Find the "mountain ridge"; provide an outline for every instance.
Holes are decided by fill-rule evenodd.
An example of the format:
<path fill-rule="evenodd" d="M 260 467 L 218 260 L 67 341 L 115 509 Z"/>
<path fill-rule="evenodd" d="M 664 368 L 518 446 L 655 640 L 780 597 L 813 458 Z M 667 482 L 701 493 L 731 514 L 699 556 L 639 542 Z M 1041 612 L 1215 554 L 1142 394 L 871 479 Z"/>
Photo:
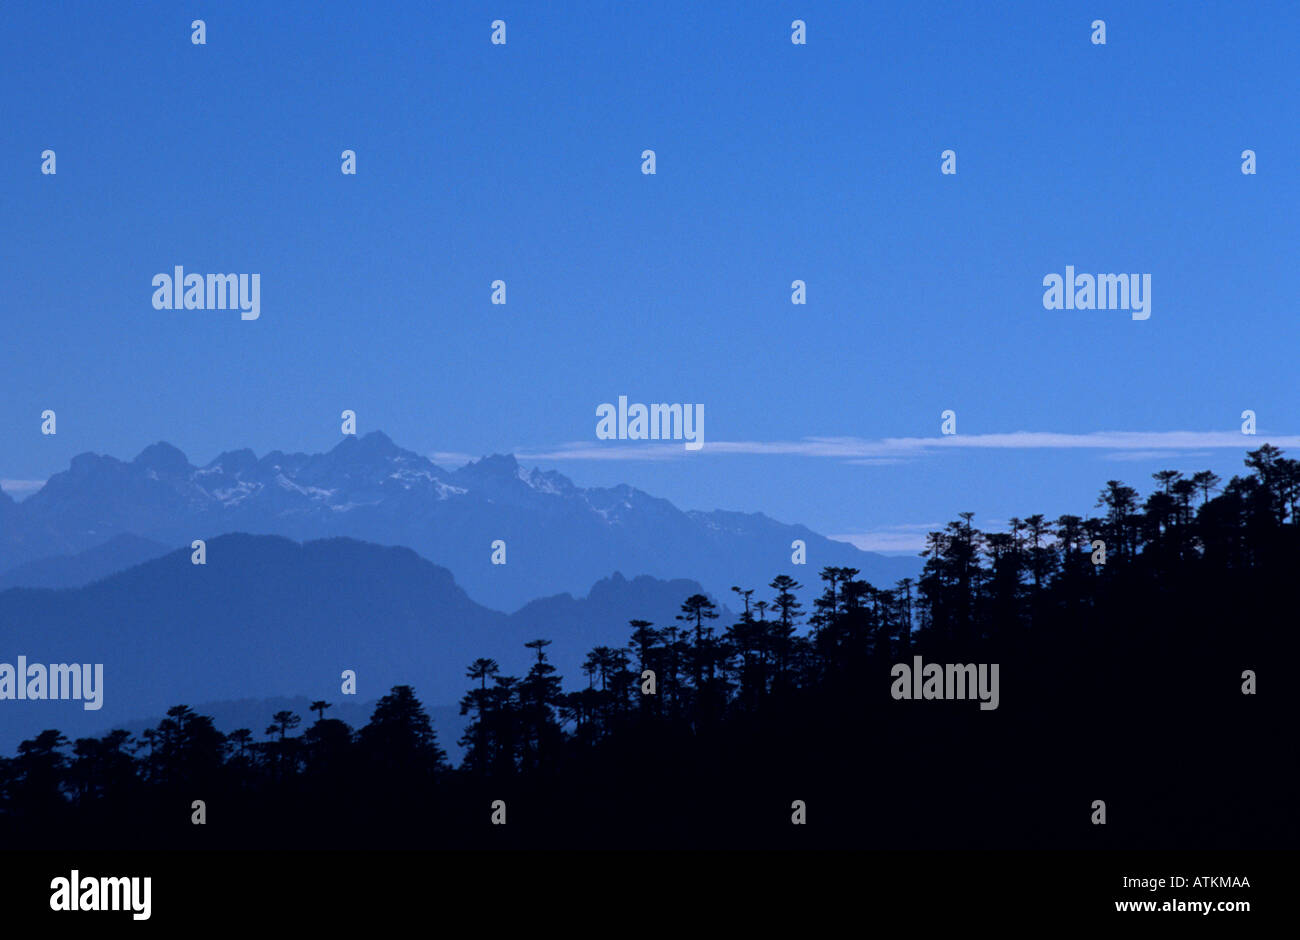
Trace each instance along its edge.
<path fill-rule="evenodd" d="M 535 657 L 523 644 L 538 637 L 552 640 L 549 657 L 571 688 L 581 683 L 580 665 L 593 645 L 626 646 L 631 618 L 670 623 L 687 596 L 704 590 L 697 582 L 611 576 L 596 582 L 584 598 L 559 595 L 509 614 L 478 605 L 456 582 L 452 573 L 402 546 L 382 546 L 342 537 L 299 543 L 283 537 L 237 533 L 209 540 L 205 565 L 193 565 L 189 548 L 181 548 L 78 588 L 12 588 L 0 593 L 0 662 L 14 663 L 20 654 L 31 663 L 103 663 L 103 708 L 87 711 L 79 701 L 6 700 L 0 734 L 0 755 L 9 754 L 20 739 L 56 726 L 71 738 L 164 712 L 174 704 L 289 696 L 341 701 L 341 672 L 355 670 L 359 699 L 377 698 L 396 684 L 413 684 L 429 706 L 454 706 L 472 683 L 464 676 L 468 664 L 478 657 L 496 658 L 505 674 L 523 676 Z M 716 596 L 724 624 L 735 617 Z"/>
<path fill-rule="evenodd" d="M 777 572 L 798 573 L 791 561 L 792 541 L 803 539 L 811 572 L 827 565 L 858 567 L 865 579 L 884 587 L 920 571 L 919 561 L 870 553 L 756 512 L 681 510 L 667 500 L 628 485 L 582 488 L 557 471 L 525 470 L 513 455 L 492 454 L 449 471 L 374 430 L 362 437 L 348 436 L 327 451 L 315 454 L 272 451 L 259 459 L 249 448 L 224 451 L 203 466 L 193 465 L 183 452 L 163 440 L 149 445 L 130 461 L 92 453 L 80 454 L 23 502 L 0 505 L 0 576 L 31 561 L 83 552 L 122 534 L 176 546 L 230 532 L 281 535 L 301 542 L 343 536 L 384 545 L 404 545 L 455 574 L 458 583 L 488 607 L 508 610 L 555 591 L 580 591 L 613 569 L 668 579 L 689 576 L 719 594 L 734 584 L 762 589 Z M 506 543 L 506 565 L 492 564 L 495 541 Z"/>

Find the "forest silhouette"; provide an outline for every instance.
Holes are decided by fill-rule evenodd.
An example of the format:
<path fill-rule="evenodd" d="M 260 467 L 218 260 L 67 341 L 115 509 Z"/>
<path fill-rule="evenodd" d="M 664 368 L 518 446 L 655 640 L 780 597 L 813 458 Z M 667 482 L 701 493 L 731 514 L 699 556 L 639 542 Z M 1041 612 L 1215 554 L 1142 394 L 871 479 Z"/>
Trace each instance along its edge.
<path fill-rule="evenodd" d="M 268 716 L 268 727 L 224 733 L 184 704 L 137 738 L 122 730 L 70 742 L 57 730 L 45 730 L 0 761 L 0 843 L 11 847 L 200 848 L 1068 848 L 1243 849 L 1296 847 L 1296 739 L 1282 704 L 1297 664 L 1292 585 L 1300 560 L 1300 463 L 1267 444 L 1246 456 L 1247 473 L 1225 483 L 1212 473 L 1158 472 L 1147 498 L 1115 479 L 1105 482 L 1093 517 L 1013 518 L 1006 532 L 982 532 L 968 513 L 927 537 L 922 576 L 877 589 L 846 567 L 824 567 L 815 587 L 780 573 L 764 588 L 734 586 L 738 619 L 720 624 L 716 600 L 692 594 L 673 623 L 629 622 L 626 645 L 591 649 L 576 689 L 565 691 L 541 638 L 529 643 L 531 666 L 523 676 L 506 676 L 492 658 L 467 663 L 462 763 L 452 768 L 413 686 L 394 686 L 359 730 L 328 716 L 330 701 L 313 702 L 314 721 L 287 710 Z M 1000 663 L 1000 707 L 985 712 L 974 701 L 898 701 L 890 695 L 892 666 L 918 656 L 931 663 Z M 1243 695 L 1245 671 L 1254 672 L 1259 691 Z M 192 824 L 196 799 L 204 802 L 205 824 Z M 1095 825 L 1095 801 L 1105 801 L 1106 823 Z M 802 801 L 806 824 L 793 824 L 794 801 Z"/>

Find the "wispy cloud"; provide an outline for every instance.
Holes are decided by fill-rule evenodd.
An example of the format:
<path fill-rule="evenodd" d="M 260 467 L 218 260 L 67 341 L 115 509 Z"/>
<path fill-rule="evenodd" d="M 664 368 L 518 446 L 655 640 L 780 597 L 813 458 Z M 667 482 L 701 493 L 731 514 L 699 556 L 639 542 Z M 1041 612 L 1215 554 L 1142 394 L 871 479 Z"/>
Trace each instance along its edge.
<path fill-rule="evenodd" d="M 1116 452 L 1104 455 L 1102 459 L 1118 461 L 1141 461 L 1165 459 L 1175 456 L 1179 458 L 1202 458 L 1212 456 L 1212 452 L 1208 450 L 1189 451 L 1173 450 L 1136 450 Z M 1248 449 L 1254 449 L 1253 445 Z"/>
<path fill-rule="evenodd" d="M 863 551 L 884 552 L 919 552 L 924 549 L 926 536 L 930 531 L 943 531 L 945 523 L 933 523 L 907 524 L 882 527 L 868 532 L 833 535 L 827 537 L 835 540 L 849 543 Z"/>
<path fill-rule="evenodd" d="M 1082 434 L 1050 432 L 1017 431 L 1004 433 L 870 439 L 855 437 L 811 437 L 793 441 L 706 441 L 701 451 L 687 452 L 680 443 L 654 442 L 571 442 L 544 450 L 517 453 L 520 460 L 547 461 L 578 460 L 626 460 L 630 461 L 692 459 L 707 455 L 784 456 L 839 459 L 858 464 L 884 464 L 961 450 L 1048 450 L 1085 449 L 1110 451 L 1109 459 L 1138 460 L 1201 455 L 1220 449 L 1255 449 L 1267 442 L 1284 449 L 1300 449 L 1300 435 L 1257 434 L 1251 437 L 1235 431 L 1101 431 Z"/>
<path fill-rule="evenodd" d="M 573 442 L 558 445 L 550 450 L 518 452 L 517 459 L 535 461 L 586 460 L 667 460 L 698 455 L 701 451 L 687 452 L 681 443 L 621 443 L 600 444 L 589 442 Z"/>
<path fill-rule="evenodd" d="M 431 462 L 444 466 L 459 467 L 479 458 L 477 458 L 467 453 L 435 451 L 425 455 Z"/>
<path fill-rule="evenodd" d="M 0 479 L 0 489 L 15 497 L 27 496 L 43 487 L 46 481 L 42 480 L 28 480 Z"/>

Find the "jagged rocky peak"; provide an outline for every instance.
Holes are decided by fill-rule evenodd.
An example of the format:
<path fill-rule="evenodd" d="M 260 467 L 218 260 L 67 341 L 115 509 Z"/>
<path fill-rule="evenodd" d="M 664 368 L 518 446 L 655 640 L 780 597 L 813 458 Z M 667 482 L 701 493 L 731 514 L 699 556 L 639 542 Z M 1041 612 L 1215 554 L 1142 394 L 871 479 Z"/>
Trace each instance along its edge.
<path fill-rule="evenodd" d="M 360 436 L 348 435 L 333 449 L 337 451 L 352 450 L 369 455 L 386 456 L 395 456 L 409 453 L 401 448 L 389 437 L 383 431 L 375 430 Z"/>
<path fill-rule="evenodd" d="M 435 469 L 429 459 L 420 454 L 403 448 L 381 431 L 373 431 L 361 436 L 348 436 L 321 458 L 310 458 L 314 460 L 323 459 L 326 463 L 339 466 L 365 466 L 373 468 L 385 465 L 416 465 L 431 471 Z"/>
<path fill-rule="evenodd" d="M 556 471 L 544 471 L 535 467 L 526 478 L 526 482 L 536 491 L 564 495 L 575 493 L 577 488 L 570 479 Z"/>
<path fill-rule="evenodd" d="M 226 474 L 233 476 L 239 476 L 255 470 L 258 466 L 258 460 L 252 449 L 244 448 L 237 450 L 224 452 L 214 459 L 203 469 L 210 470 L 219 469 Z"/>
<path fill-rule="evenodd" d="M 134 459 L 133 464 L 144 469 L 170 473 L 184 473 L 192 469 L 185 454 L 177 448 L 168 443 L 160 441 L 147 447 Z"/>
<path fill-rule="evenodd" d="M 462 467 L 457 473 L 466 477 L 481 479 L 503 479 L 518 478 L 520 469 L 516 458 L 511 454 L 506 455 L 494 454 L 471 462 Z"/>
<path fill-rule="evenodd" d="M 102 468 L 122 466 L 121 462 L 111 456 L 103 455 L 92 452 L 84 452 L 73 457 L 70 462 L 68 473 L 74 476 L 87 476 Z M 56 473 L 55 478 L 61 475 Z"/>

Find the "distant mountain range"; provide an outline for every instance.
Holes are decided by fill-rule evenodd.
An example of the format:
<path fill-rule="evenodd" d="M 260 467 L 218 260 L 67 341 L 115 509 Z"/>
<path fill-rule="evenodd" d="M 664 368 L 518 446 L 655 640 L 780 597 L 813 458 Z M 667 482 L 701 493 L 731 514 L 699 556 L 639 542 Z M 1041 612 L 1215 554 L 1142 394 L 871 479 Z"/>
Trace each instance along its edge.
<path fill-rule="evenodd" d="M 175 547 L 129 534 L 121 534 L 76 554 L 50 557 L 24 563 L 0 575 L 0 591 L 13 587 L 65 588 L 84 586 L 114 573 L 163 555 Z"/>
<path fill-rule="evenodd" d="M 614 569 L 659 578 L 691 577 L 721 596 L 734 584 L 763 592 L 774 575 L 787 572 L 810 584 L 825 565 L 852 566 L 876 586 L 889 586 L 920 571 L 919 560 L 873 554 L 758 513 L 685 511 L 628 485 L 583 489 L 556 471 L 523 470 L 513 456 L 494 455 L 451 471 L 396 445 L 380 431 L 346 438 L 325 454 L 270 453 L 259 459 L 250 449 L 224 452 L 202 468 L 192 465 L 181 451 L 164 442 L 149 446 L 131 462 L 85 453 L 20 504 L 0 491 L 0 586 L 74 586 L 147 558 L 159 546 L 176 547 L 230 532 L 282 535 L 300 541 L 344 536 L 384 545 L 403 545 L 450 571 L 470 595 L 491 608 L 509 610 L 556 591 L 581 592 Z M 798 538 L 806 543 L 807 567 L 791 565 L 791 544 Z M 506 565 L 492 565 L 492 542 L 506 542 Z"/>
<path fill-rule="evenodd" d="M 631 618 L 670 624 L 686 597 L 702 590 L 698 583 L 616 575 L 599 581 L 584 599 L 562 594 L 537 601 L 510 615 L 473 602 L 448 572 L 404 548 L 384 547 L 342 538 L 299 544 L 279 536 L 223 535 L 208 541 L 206 565 L 192 565 L 190 549 L 179 549 L 81 588 L 59 590 L 15 588 L 0 593 L 0 662 L 14 664 L 20 654 L 30 663 L 103 663 L 103 708 L 87 712 L 78 701 L 5 701 L 0 704 L 0 755 L 11 755 L 18 741 L 53 726 L 72 737 L 161 716 L 171 705 L 301 696 L 342 704 L 341 673 L 348 668 L 357 674 L 357 701 L 373 701 L 397 684 L 411 684 L 428 707 L 454 706 L 472 683 L 464 675 L 469 662 L 481 655 L 497 659 L 505 674 L 523 676 L 534 657 L 522 644 L 538 637 L 554 640 L 547 653 L 572 689 L 585 682 L 578 669 L 592 645 L 626 646 Z M 719 627 L 735 618 L 723 607 Z"/>

